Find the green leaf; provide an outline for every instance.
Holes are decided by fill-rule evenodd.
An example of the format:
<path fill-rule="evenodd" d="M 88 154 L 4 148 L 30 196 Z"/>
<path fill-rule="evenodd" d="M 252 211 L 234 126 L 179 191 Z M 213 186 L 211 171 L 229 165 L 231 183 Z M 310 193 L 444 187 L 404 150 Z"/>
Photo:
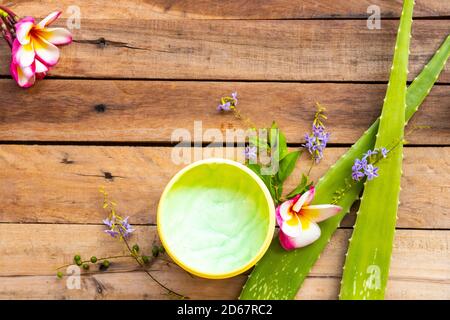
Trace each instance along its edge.
<path fill-rule="evenodd" d="M 268 138 L 269 144 L 272 149 L 273 150 L 278 149 L 278 152 L 279 160 L 281 160 L 288 154 L 288 150 L 286 138 L 284 134 L 279 128 L 278 124 L 274 121 L 270 129 L 266 129 L 268 130 Z M 272 131 L 270 130 L 276 130 L 277 135 L 275 136 L 275 140 L 273 140 Z"/>
<path fill-rule="evenodd" d="M 403 10 L 401 18 L 391 73 L 385 100 L 383 107 L 375 145 L 377 149 L 385 147 L 390 150 L 387 158 L 377 163 L 379 170 L 379 177 L 371 181 L 366 181 L 352 236 L 350 240 L 341 284 L 340 299 L 349 300 L 384 299 L 384 294 L 387 283 L 397 217 L 402 169 L 404 128 L 405 124 L 406 96 L 406 87 L 410 40 L 414 0 L 404 0 Z"/>
<path fill-rule="evenodd" d="M 268 180 L 269 186 L 269 190 L 276 205 L 277 204 L 278 204 L 280 199 L 279 195 L 277 189 L 278 191 L 278 186 L 276 182 L 274 182 L 273 176 L 266 176 L 270 178 Z"/>
<path fill-rule="evenodd" d="M 249 138 L 249 144 L 257 147 L 257 148 L 266 150 L 270 148 L 266 139 L 262 139 L 256 135 L 251 135 Z"/>
<path fill-rule="evenodd" d="M 278 205 L 281 201 L 281 199 L 283 191 L 283 184 L 280 184 L 277 182 L 273 184 L 277 185 L 275 186 L 276 190 L 276 194 L 275 205 Z"/>
<path fill-rule="evenodd" d="M 301 194 L 305 192 L 310 189 L 310 188 L 313 184 L 313 182 L 308 182 L 308 177 L 304 174 L 302 174 L 302 177 L 300 182 L 296 187 L 296 188 L 291 191 L 286 197 L 289 199 L 294 197 L 299 194 Z"/>
<path fill-rule="evenodd" d="M 271 130 L 275 130 L 279 131 L 279 129 L 278 125 L 274 120 L 271 126 L 271 127 L 266 129 L 268 134 L 268 142 L 270 146 L 273 146 L 275 143 L 276 142 L 272 140 L 272 137 Z"/>
<path fill-rule="evenodd" d="M 279 127 L 277 123 L 275 122 L 277 121 L 273 121 L 271 127 L 271 129 L 279 129 Z"/>
<path fill-rule="evenodd" d="M 287 253 L 279 244 L 277 237 L 275 237 L 270 247 L 264 256 L 257 264 L 250 276 L 242 291 L 240 299 L 294 299 L 304 280 L 324 249 L 343 218 L 350 209 L 351 205 L 356 201 L 363 187 L 363 183 L 356 183 L 335 203 L 343 208 L 340 214 L 320 223 L 321 231 L 321 237 L 311 245 Z M 350 177 L 354 160 L 361 157 L 367 150 L 374 148 L 379 121 L 378 119 L 363 135 L 327 172 L 318 182 L 316 186 L 316 194 L 313 204 L 319 204 L 332 203 L 337 190 L 345 189 L 347 184 L 346 180 Z M 410 86 L 407 91 L 406 101 L 407 107 L 405 114 L 407 121 L 412 117 L 432 88 L 450 55 L 450 37 L 449 35 L 432 59 Z"/>
<path fill-rule="evenodd" d="M 259 178 L 268 186 L 269 179 L 267 179 L 271 177 L 264 175 L 261 174 L 261 165 L 258 164 L 248 163 L 247 166 L 249 168 L 258 175 Z"/>
<path fill-rule="evenodd" d="M 269 175 L 262 175 L 261 172 L 261 166 L 258 164 L 252 164 L 250 163 L 246 165 L 254 172 L 258 175 L 258 176 L 264 183 L 269 190 L 270 193 L 272 197 L 276 204 L 278 202 L 276 189 L 273 183 L 273 177 Z"/>
<path fill-rule="evenodd" d="M 295 151 L 288 153 L 280 162 L 279 166 L 279 170 L 277 174 L 277 177 L 280 184 L 281 184 L 288 178 L 295 168 L 297 162 L 300 156 L 300 151 Z"/>
<path fill-rule="evenodd" d="M 288 155 L 288 150 L 286 138 L 284 134 L 281 130 L 278 131 L 279 135 L 278 139 L 279 145 L 278 143 L 279 149 L 279 159 L 282 160 Z"/>

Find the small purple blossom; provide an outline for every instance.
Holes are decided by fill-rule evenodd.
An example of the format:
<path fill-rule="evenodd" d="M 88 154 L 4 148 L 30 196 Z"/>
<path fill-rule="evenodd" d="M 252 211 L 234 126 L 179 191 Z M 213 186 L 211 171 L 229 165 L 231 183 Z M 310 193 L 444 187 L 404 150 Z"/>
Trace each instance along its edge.
<path fill-rule="evenodd" d="M 231 109 L 231 103 L 229 102 L 225 102 L 227 103 L 220 104 L 218 105 L 217 110 L 220 111 L 230 111 Z"/>
<path fill-rule="evenodd" d="M 312 124 L 312 134 L 305 134 L 305 144 L 302 145 L 305 147 L 315 160 L 317 164 L 323 157 L 323 152 L 329 140 L 330 133 L 326 132 L 324 127 L 321 125 L 316 125 Z"/>
<path fill-rule="evenodd" d="M 114 238 L 119 235 L 119 232 L 113 230 L 107 229 L 109 230 L 104 230 L 104 232 L 108 234 Z"/>
<path fill-rule="evenodd" d="M 354 164 L 352 168 L 353 171 L 357 171 L 364 170 L 364 169 L 367 165 L 368 164 L 366 159 L 362 158 L 364 159 L 356 159 Z"/>
<path fill-rule="evenodd" d="M 373 150 L 368 150 L 364 155 L 362 159 L 356 159 L 352 168 L 352 179 L 359 182 L 362 178 L 367 177 L 368 181 L 378 177 L 378 169 L 380 169 L 372 164 L 380 159 L 380 154 L 385 158 L 387 154 L 387 150 L 385 148 L 381 148 L 379 154 L 377 149 Z M 376 159 L 370 158 L 376 155 Z"/>
<path fill-rule="evenodd" d="M 233 92 L 231 95 L 231 98 L 230 96 L 221 98 L 221 101 L 217 108 L 218 111 L 229 111 L 233 109 L 237 106 L 238 102 L 237 96 L 237 92 Z"/>
<path fill-rule="evenodd" d="M 237 106 L 238 104 L 237 93 L 236 91 L 232 93 L 232 97 L 234 100 L 234 106 Z"/>
<path fill-rule="evenodd" d="M 315 139 L 314 135 L 305 134 L 305 144 L 303 145 L 305 148 L 312 149 L 315 144 Z"/>
<path fill-rule="evenodd" d="M 374 178 L 378 177 L 378 167 L 374 167 L 372 164 L 368 164 L 365 168 L 364 170 L 364 174 L 366 175 L 368 180 L 372 180 Z"/>
<path fill-rule="evenodd" d="M 352 167 L 352 179 L 355 181 L 360 181 L 365 175 L 365 168 L 366 168 L 368 164 L 366 159 L 364 158 L 360 159 L 356 159 L 353 166 Z"/>
<path fill-rule="evenodd" d="M 324 127 L 320 125 L 317 125 L 317 126 L 313 124 L 312 129 L 313 136 L 314 136 L 324 144 L 326 145 L 327 144 L 329 139 L 330 133 L 326 132 Z"/>
<path fill-rule="evenodd" d="M 126 217 L 126 218 L 122 220 L 123 234 L 125 236 L 127 236 L 136 230 L 132 228 L 132 227 L 128 221 L 129 217 Z"/>
<path fill-rule="evenodd" d="M 113 222 L 114 217 L 111 221 L 109 218 L 105 218 L 103 221 L 104 224 L 110 228 L 112 228 Z"/>
<path fill-rule="evenodd" d="M 120 235 L 124 237 L 128 237 L 131 233 L 135 231 L 132 227 L 128 221 L 129 217 L 127 217 L 123 219 L 118 216 L 114 214 L 113 214 L 111 218 L 107 218 L 103 220 L 103 222 L 109 229 L 103 231 L 106 233 L 110 235 L 114 238 Z"/>
<path fill-rule="evenodd" d="M 360 181 L 365 175 L 362 171 L 357 170 L 352 172 L 352 179 L 356 181 Z"/>
<path fill-rule="evenodd" d="M 364 154 L 363 159 L 371 158 L 370 157 L 377 154 L 378 152 L 375 150 L 369 150 Z"/>
<path fill-rule="evenodd" d="M 255 146 L 247 146 L 244 151 L 245 159 L 250 160 L 255 160 L 257 157 L 257 147 Z"/>

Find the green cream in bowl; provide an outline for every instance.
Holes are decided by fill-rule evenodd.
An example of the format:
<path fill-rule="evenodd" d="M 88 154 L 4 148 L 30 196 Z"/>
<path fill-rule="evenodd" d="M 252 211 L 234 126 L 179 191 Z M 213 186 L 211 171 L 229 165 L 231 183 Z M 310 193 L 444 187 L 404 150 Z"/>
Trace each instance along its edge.
<path fill-rule="evenodd" d="M 258 176 L 244 165 L 234 161 L 222 159 L 208 159 L 193 163 L 182 170 L 175 175 L 164 190 L 158 207 L 157 220 L 159 236 L 167 252 L 175 262 L 190 273 L 206 278 L 219 279 L 235 276 L 251 268 L 263 255 L 267 249 L 272 239 L 275 225 L 275 213 L 273 201 L 267 188 Z"/>

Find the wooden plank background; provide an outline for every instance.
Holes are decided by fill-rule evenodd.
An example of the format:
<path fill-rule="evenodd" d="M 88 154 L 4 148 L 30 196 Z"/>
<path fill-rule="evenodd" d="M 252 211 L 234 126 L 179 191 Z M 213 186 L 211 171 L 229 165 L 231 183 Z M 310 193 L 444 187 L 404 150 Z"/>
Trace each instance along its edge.
<path fill-rule="evenodd" d="M 149 1 L 141 0 L 130 1 L 126 0 L 116 0 L 113 5 L 105 5 L 105 1 L 97 0 L 79 0 L 75 2 L 46 0 L 34 1 L 29 0 L 13 1 L 6 0 L 2 2 L 10 5 L 19 12 L 33 12 L 35 16 L 44 17 L 48 12 L 48 8 L 53 8 L 64 11 L 71 5 L 75 5 L 80 8 L 84 19 L 93 19 L 97 20 L 108 19 L 136 19 L 145 20 L 168 19 L 239 19 L 243 20 L 258 19 L 274 19 L 278 20 L 293 19 L 367 19 L 367 8 L 372 5 L 380 6 L 382 18 L 398 18 L 401 12 L 401 0 L 348 0 L 340 2 L 333 0 L 323 0 L 319 1 L 313 0 L 269 0 L 259 1 L 237 0 L 223 0 L 219 1 L 207 0 L 188 1 L 184 0 L 153 0 Z M 450 3 L 440 0 L 428 0 L 426 1 L 417 1 L 414 11 L 414 18 L 446 17 L 450 16 Z"/>
<path fill-rule="evenodd" d="M 236 90 L 239 95 L 241 112 L 258 126 L 265 127 L 275 119 L 284 130 L 290 143 L 301 143 L 313 117 L 314 103 L 318 101 L 327 106 L 329 118 L 328 126 L 332 132 L 330 143 L 349 144 L 355 142 L 379 115 L 385 93 L 386 84 L 322 83 L 237 82 L 169 81 L 53 80 L 39 84 L 27 91 L 17 89 L 10 80 L 0 80 L 3 104 L 0 125 L 0 139 L 11 141 L 65 141 L 170 142 L 172 132 L 179 127 L 194 131 L 194 121 L 201 120 L 203 129 L 218 128 L 224 131 L 228 129 L 246 129 L 245 124 L 230 114 L 218 114 L 216 107 L 218 98 Z M 444 144 L 450 140 L 450 113 L 444 106 L 450 104 L 450 92 L 447 85 L 437 85 L 421 107 L 421 111 L 410 121 L 410 126 L 428 126 L 432 128 L 415 131 L 407 137 L 411 143 L 429 145 Z"/>
<path fill-rule="evenodd" d="M 57 25 L 64 26 L 74 5 L 81 11 L 81 29 L 73 30 L 75 43 L 62 49 L 62 58 L 49 77 L 29 90 L 19 89 L 10 79 L 8 70 L 9 52 L 5 43 L 0 42 L 0 156 L 0 299 L 91 299 L 165 299 L 165 293 L 129 260 L 120 260 L 106 273 L 97 272 L 82 277 L 82 290 L 69 290 L 54 275 L 55 266 L 69 262 L 75 252 L 85 256 L 123 253 L 123 247 L 103 234 L 100 186 L 104 186 L 138 230 L 134 239 L 148 252 L 155 237 L 155 209 L 164 186 L 184 164 L 173 164 L 170 159 L 176 141 L 170 136 L 177 127 L 194 131 L 194 121 L 202 121 L 202 129 L 245 129 L 245 124 L 230 114 L 217 114 L 216 106 L 221 96 L 238 90 L 241 112 L 259 126 L 266 126 L 275 119 L 286 133 L 291 148 L 300 146 L 312 120 L 316 100 L 327 106 L 331 139 L 324 161 L 311 172 L 315 180 L 333 164 L 379 115 L 387 83 L 402 0 L 313 0 L 220 1 L 118 0 L 113 3 L 97 0 L 57 1 L 1 1 L 19 14 L 43 17 L 54 8 L 64 12 Z M 450 156 L 450 68 L 448 64 L 437 84 L 409 126 L 431 126 L 408 134 L 398 223 L 387 299 L 450 299 L 450 184 L 449 160 Z M 409 79 L 413 80 L 450 31 L 450 1 L 416 0 Z M 354 210 L 345 219 L 298 294 L 297 299 L 337 299 L 344 255 L 354 218 Z M 192 298 L 207 299 L 235 299 L 245 281 L 246 274 L 227 280 L 205 280 L 191 276 L 172 264 L 160 262 L 151 267 L 156 277 L 168 286 Z M 380 30 L 369 30 L 366 25 L 369 5 L 379 5 L 383 19 Z M 308 162 L 305 156 L 288 182 L 291 188 L 301 173 L 307 171 Z M 224 157 L 242 158 L 242 148 L 229 148 Z M 222 154 L 219 148 L 204 148 L 205 157 Z M 186 149 L 188 159 L 195 152 Z"/>
<path fill-rule="evenodd" d="M 388 78 L 398 24 L 397 20 L 385 20 L 380 30 L 368 30 L 365 20 L 291 20 L 163 20 L 140 20 L 128 21 L 118 20 L 82 21 L 81 29 L 74 30 L 75 42 L 63 50 L 61 63 L 51 71 L 53 76 L 70 77 L 164 79 L 190 79 L 312 81 L 383 81 Z M 417 20 L 414 25 L 410 61 L 410 81 L 437 49 L 450 28 L 449 20 L 436 20 L 432 22 Z M 4 45 L 0 53 L 0 59 L 8 61 L 9 49 Z M 449 72 L 444 72 L 439 82 L 450 82 Z M 0 75 L 8 74 L 8 64 L 2 64 Z M 58 25 L 64 25 L 62 20 Z M 127 28 L 122 27 L 126 22 Z"/>

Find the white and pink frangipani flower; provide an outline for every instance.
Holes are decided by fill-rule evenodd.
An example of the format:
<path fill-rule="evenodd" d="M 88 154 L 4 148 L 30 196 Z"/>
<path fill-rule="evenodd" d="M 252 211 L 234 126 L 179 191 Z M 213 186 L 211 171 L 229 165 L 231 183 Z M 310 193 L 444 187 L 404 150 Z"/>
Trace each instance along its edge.
<path fill-rule="evenodd" d="M 315 196 L 315 188 L 313 187 L 305 193 L 284 202 L 276 208 L 276 214 L 277 222 L 280 227 L 279 238 L 282 247 L 287 250 L 291 250 L 309 245 L 320 237 L 321 233 L 320 227 L 317 223 L 327 219 L 337 214 L 343 209 L 339 206 L 327 204 L 315 205 L 309 205 Z"/>
<path fill-rule="evenodd" d="M 35 60 L 31 65 L 27 66 L 20 66 L 20 65 L 13 55 L 13 57 L 10 66 L 10 71 L 13 78 L 18 84 L 20 87 L 25 88 L 31 87 L 35 82 L 36 78 L 40 79 L 44 78 L 49 69 L 46 65 L 42 63 L 38 60 Z M 20 45 L 16 39 L 13 43 L 13 52 L 18 49 L 16 48 Z"/>
<path fill-rule="evenodd" d="M 61 28 L 49 28 L 48 26 L 60 16 L 61 12 L 53 12 L 40 22 L 36 24 L 34 18 L 30 17 L 24 17 L 15 24 L 16 34 L 13 44 L 12 51 L 11 74 L 18 84 L 22 87 L 28 87 L 34 84 L 35 78 L 43 78 L 50 67 L 55 66 L 59 59 L 59 50 L 57 46 L 69 44 L 72 42 L 72 35 L 67 29 Z"/>

